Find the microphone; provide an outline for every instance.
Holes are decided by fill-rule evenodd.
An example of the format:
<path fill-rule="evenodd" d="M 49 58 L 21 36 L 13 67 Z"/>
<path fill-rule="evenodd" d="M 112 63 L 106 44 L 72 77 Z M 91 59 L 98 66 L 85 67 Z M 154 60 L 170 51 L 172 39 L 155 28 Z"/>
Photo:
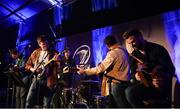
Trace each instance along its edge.
<path fill-rule="evenodd" d="M 62 42 L 64 40 L 60 39 L 55 39 L 49 43 L 54 44 L 55 44 L 59 42 Z"/>
<path fill-rule="evenodd" d="M 33 46 L 31 44 L 27 44 L 25 47 L 25 49 L 31 48 Z"/>
<path fill-rule="evenodd" d="M 62 39 L 55 39 L 55 42 L 62 42 Z"/>
<path fill-rule="evenodd" d="M 62 42 L 62 39 L 56 39 L 51 42 L 55 43 Z"/>
<path fill-rule="evenodd" d="M 31 48 L 33 46 L 30 44 L 26 47 Z"/>

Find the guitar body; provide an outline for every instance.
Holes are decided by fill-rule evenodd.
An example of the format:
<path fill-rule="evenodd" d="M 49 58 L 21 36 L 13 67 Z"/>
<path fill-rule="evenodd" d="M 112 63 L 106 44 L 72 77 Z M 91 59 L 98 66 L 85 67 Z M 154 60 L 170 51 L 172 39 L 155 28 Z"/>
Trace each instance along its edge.
<path fill-rule="evenodd" d="M 48 77 L 46 75 L 45 72 L 47 71 L 46 68 L 42 68 L 40 74 L 39 72 L 37 76 L 39 80 L 40 79 L 44 79 Z"/>
<path fill-rule="evenodd" d="M 55 60 L 55 57 L 51 58 L 50 60 L 45 63 L 44 64 L 42 60 L 41 64 L 40 62 L 39 65 L 38 64 L 36 68 L 37 76 L 40 80 L 41 79 L 47 78 L 46 71 L 47 73 L 47 69 L 46 66 L 48 66 L 51 62 Z M 40 67 L 40 64 L 41 66 L 43 64 L 43 68 L 38 68 L 40 69 L 37 68 Z M 61 55 L 61 52 L 57 54 L 57 56 Z M 39 69 L 40 71 L 38 71 Z"/>
<path fill-rule="evenodd" d="M 141 62 L 139 62 L 138 64 L 137 62 L 136 74 L 137 72 L 140 78 L 140 81 L 144 86 L 148 88 L 152 86 L 152 75 L 149 71 L 148 68 L 145 63 Z"/>
<path fill-rule="evenodd" d="M 152 84 L 148 81 L 143 73 L 144 72 L 139 71 L 137 72 L 140 77 L 141 81 L 140 81 L 145 87 L 149 88 L 151 85 Z"/>

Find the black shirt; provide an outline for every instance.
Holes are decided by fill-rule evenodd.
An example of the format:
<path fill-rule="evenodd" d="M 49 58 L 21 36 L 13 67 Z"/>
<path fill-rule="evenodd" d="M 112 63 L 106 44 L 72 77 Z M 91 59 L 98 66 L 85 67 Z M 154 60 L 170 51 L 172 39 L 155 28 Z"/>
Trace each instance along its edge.
<path fill-rule="evenodd" d="M 61 68 L 59 69 L 61 69 L 60 74 L 61 78 L 60 81 L 61 79 L 64 83 L 64 87 L 72 87 L 73 83 L 72 85 L 73 81 L 73 79 L 75 79 L 74 75 L 75 77 L 75 72 L 74 72 L 70 70 L 69 71 L 69 72 L 64 73 L 63 70 L 63 68 L 67 67 L 71 68 L 74 67 L 75 69 L 76 65 L 75 60 L 74 59 L 70 57 L 71 58 L 67 59 L 64 57 L 62 57 L 62 60 L 60 64 Z"/>

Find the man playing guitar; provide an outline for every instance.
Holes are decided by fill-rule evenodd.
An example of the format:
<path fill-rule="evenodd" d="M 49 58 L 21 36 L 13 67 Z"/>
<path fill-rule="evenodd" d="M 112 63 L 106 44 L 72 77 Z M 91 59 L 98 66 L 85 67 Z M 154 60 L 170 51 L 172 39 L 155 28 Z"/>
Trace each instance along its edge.
<path fill-rule="evenodd" d="M 26 98 L 28 90 L 27 87 L 28 89 L 28 75 L 24 68 L 26 59 L 25 58 L 20 52 L 19 54 L 19 51 L 15 49 L 13 49 L 9 50 L 9 51 L 11 58 L 12 56 L 13 62 L 11 65 L 10 67 L 9 65 L 9 70 L 13 72 L 11 73 L 15 73 L 15 75 L 19 78 L 23 85 L 21 86 L 16 86 L 16 96 L 15 94 L 16 100 L 16 108 L 25 108 L 26 100 Z"/>
<path fill-rule="evenodd" d="M 45 101 L 43 105 L 43 107 L 47 108 L 50 107 L 50 104 L 53 93 L 53 90 L 52 90 L 57 81 L 57 68 L 59 65 L 58 58 L 59 54 L 57 54 L 57 52 L 51 49 L 50 48 L 48 41 L 44 36 L 40 36 L 36 38 L 39 46 L 39 48 L 33 51 L 26 64 L 25 68 L 33 73 L 37 76 L 34 76 L 27 98 L 26 107 L 31 108 L 35 107 L 35 105 L 39 105 L 39 96 L 43 97 L 43 101 Z M 38 76 L 39 74 L 42 76 Z M 43 74 L 42 72 L 43 70 Z M 38 100 L 37 98 L 38 96 Z"/>
<path fill-rule="evenodd" d="M 132 106 L 133 107 L 145 107 L 144 101 L 152 99 L 161 99 L 167 103 L 160 106 L 161 107 L 170 107 L 171 105 L 171 94 L 172 78 L 174 75 L 175 69 L 170 57 L 166 49 L 162 46 L 161 45 L 149 42 L 143 39 L 143 36 L 139 29 L 134 29 L 130 31 L 123 34 L 124 41 L 127 49 L 129 52 L 131 48 L 133 50 L 130 54 L 130 61 L 131 75 L 132 86 L 128 87 L 126 90 L 126 95 L 127 99 Z M 158 108 L 158 105 L 154 106 Z"/>

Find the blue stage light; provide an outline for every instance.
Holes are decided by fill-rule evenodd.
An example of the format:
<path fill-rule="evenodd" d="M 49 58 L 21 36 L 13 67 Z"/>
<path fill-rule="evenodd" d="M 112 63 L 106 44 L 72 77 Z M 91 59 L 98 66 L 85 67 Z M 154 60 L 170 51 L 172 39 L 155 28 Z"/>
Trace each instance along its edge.
<path fill-rule="evenodd" d="M 92 31 L 92 36 L 93 40 L 92 38 L 93 56 L 95 64 L 95 65 L 99 65 L 97 64 L 102 61 L 105 57 L 107 52 L 107 48 L 103 42 L 104 38 L 108 35 L 112 33 L 112 27 L 110 26 L 108 27 L 106 27 L 98 29 Z"/>
<path fill-rule="evenodd" d="M 168 42 L 169 42 L 169 44 L 172 48 L 174 52 L 170 53 L 172 58 L 173 59 L 176 70 L 176 73 L 178 81 L 180 82 L 180 49 L 179 51 L 180 45 L 180 10 L 175 10 L 177 11 L 168 12 L 163 14 L 163 18 L 165 27 L 165 30 Z"/>

